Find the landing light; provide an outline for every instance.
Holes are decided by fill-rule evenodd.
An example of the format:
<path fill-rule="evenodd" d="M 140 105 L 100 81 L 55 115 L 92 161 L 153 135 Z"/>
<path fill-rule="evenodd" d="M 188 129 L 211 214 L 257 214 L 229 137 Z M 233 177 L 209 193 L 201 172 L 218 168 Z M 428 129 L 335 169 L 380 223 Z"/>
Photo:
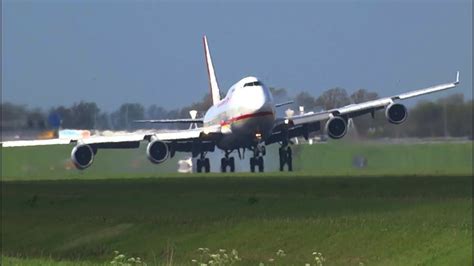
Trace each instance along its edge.
<path fill-rule="evenodd" d="M 255 135 L 257 139 L 261 139 L 261 133 L 256 133 Z"/>

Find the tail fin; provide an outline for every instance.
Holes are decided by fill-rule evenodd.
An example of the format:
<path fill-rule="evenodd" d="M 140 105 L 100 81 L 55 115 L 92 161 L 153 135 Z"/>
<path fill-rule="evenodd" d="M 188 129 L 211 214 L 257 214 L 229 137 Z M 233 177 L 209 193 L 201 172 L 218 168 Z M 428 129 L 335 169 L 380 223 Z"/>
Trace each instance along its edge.
<path fill-rule="evenodd" d="M 207 37 L 205 36 L 204 35 L 203 39 L 205 54 L 207 68 L 209 80 L 211 96 L 213 105 L 216 105 L 220 100 L 220 92 L 212 61 L 208 46 Z"/>

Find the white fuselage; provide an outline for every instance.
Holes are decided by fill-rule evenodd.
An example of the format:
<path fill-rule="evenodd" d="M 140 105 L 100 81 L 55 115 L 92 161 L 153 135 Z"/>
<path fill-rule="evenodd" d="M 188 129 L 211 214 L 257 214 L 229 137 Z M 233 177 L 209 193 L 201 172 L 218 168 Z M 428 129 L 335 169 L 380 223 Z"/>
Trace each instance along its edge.
<path fill-rule="evenodd" d="M 219 125 L 222 127 L 224 133 L 227 132 L 217 143 L 217 147 L 224 150 L 231 150 L 243 147 L 250 147 L 269 136 L 274 125 L 275 119 L 275 108 L 272 96 L 268 88 L 255 77 L 246 77 L 235 84 L 229 89 L 226 96 L 219 102 L 211 107 L 206 113 L 204 117 L 204 127 Z"/>

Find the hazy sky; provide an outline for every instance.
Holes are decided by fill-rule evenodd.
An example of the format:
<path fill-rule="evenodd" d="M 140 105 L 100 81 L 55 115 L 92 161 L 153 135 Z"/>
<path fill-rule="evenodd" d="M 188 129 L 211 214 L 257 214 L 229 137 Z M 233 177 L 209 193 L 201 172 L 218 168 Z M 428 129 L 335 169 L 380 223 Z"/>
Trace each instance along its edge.
<path fill-rule="evenodd" d="M 67 1 L 8 1 L 3 1 L 2 15 L 3 39 L 2 70 L 2 100 L 42 107 L 72 104 L 81 100 L 96 101 L 101 109 L 111 111 L 124 102 L 138 102 L 145 105 L 156 104 L 168 108 L 179 107 L 200 99 L 208 90 L 201 35 L 207 34 L 221 89 L 225 90 L 247 74 L 257 76 L 270 86 L 287 88 L 293 96 L 304 89 L 317 96 L 324 90 L 338 86 L 351 92 L 360 88 L 375 91 L 384 96 L 454 80 L 456 70 L 460 70 L 462 83 L 458 89 L 426 98 L 433 99 L 457 92 L 464 93 L 468 99 L 472 97 L 472 1 L 384 1 L 272 2 L 182 2 L 89 0 Z"/>

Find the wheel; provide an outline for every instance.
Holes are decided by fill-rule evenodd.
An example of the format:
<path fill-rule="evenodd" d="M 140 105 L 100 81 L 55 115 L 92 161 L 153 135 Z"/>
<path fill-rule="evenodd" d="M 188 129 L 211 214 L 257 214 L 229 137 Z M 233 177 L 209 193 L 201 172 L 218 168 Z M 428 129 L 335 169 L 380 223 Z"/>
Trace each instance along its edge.
<path fill-rule="evenodd" d="M 288 171 L 293 171 L 292 162 L 292 149 L 289 147 L 288 146 L 286 153 L 287 159 Z"/>
<path fill-rule="evenodd" d="M 197 159 L 196 162 L 196 171 L 199 173 L 203 172 L 202 171 L 202 163 L 201 159 Z"/>
<path fill-rule="evenodd" d="M 288 171 L 291 171 L 289 172 L 293 171 L 292 160 L 291 156 L 290 156 L 287 161 L 288 169 Z"/>
<path fill-rule="evenodd" d="M 229 160 L 228 165 L 229 163 L 230 168 L 230 172 L 235 172 L 235 162 L 234 157 L 230 157 Z"/>
<path fill-rule="evenodd" d="M 284 166 L 286 162 L 286 153 L 284 149 L 285 148 L 279 148 L 279 157 L 280 167 L 280 171 L 284 171 Z"/>
<path fill-rule="evenodd" d="M 225 173 L 226 171 L 227 166 L 227 162 L 226 158 L 222 158 L 221 161 L 221 172 Z"/>
<path fill-rule="evenodd" d="M 261 157 L 258 157 L 257 162 L 259 170 L 259 172 L 264 172 L 264 162 L 263 157 L 259 156 Z"/>
<path fill-rule="evenodd" d="M 204 160 L 204 164 L 205 172 L 208 173 L 210 172 L 210 162 L 209 158 L 205 158 Z"/>
<path fill-rule="evenodd" d="M 250 159 L 250 170 L 251 172 L 255 172 L 255 163 L 256 165 L 255 158 L 253 157 L 251 158 Z"/>

